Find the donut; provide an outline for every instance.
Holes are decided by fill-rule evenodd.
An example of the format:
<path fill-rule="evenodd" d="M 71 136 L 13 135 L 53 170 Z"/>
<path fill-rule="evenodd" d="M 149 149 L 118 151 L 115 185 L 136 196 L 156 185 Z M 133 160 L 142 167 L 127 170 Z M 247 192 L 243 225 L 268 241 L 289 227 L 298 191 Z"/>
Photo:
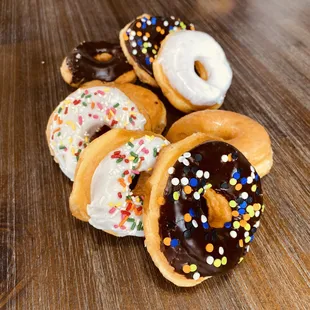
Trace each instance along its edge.
<path fill-rule="evenodd" d="M 122 51 L 121 47 L 117 44 L 113 44 L 105 41 L 93 42 L 86 42 L 84 41 L 72 50 L 70 54 L 65 57 L 60 69 L 64 81 L 73 87 L 78 87 L 83 83 L 94 80 L 100 80 L 106 82 L 128 83 L 136 81 L 136 76 L 132 67 L 128 62 Z"/>
<path fill-rule="evenodd" d="M 222 48 L 211 36 L 206 33 L 197 31 L 189 31 L 188 30 L 170 33 L 162 43 L 157 57 L 153 64 L 153 69 L 155 78 L 162 91 L 173 106 L 186 113 L 193 111 L 207 109 L 217 109 L 222 105 L 227 91 L 231 85 L 232 77 L 232 71 Z M 198 61 L 200 70 L 194 70 Z M 204 76 L 200 73 L 204 71 Z"/>
<path fill-rule="evenodd" d="M 158 156 L 159 151 L 169 143 L 164 137 L 147 131 L 127 131 L 123 129 L 112 129 L 89 144 L 89 146 L 82 152 L 81 157 L 78 163 L 72 192 L 70 196 L 70 208 L 73 215 L 83 221 L 87 221 L 94 227 L 105 231 L 118 237 L 129 236 L 144 237 L 142 218 L 143 204 L 145 197 L 144 184 L 150 173 Z"/>
<path fill-rule="evenodd" d="M 80 88 L 70 95 L 56 107 L 49 119 L 46 131 L 47 139 L 51 154 L 59 165 L 64 174 L 73 181 L 76 165 L 82 150 L 88 145 L 90 141 L 111 128 L 122 128 L 130 130 L 148 130 L 157 133 L 161 133 L 165 127 L 166 123 L 166 111 L 164 106 L 157 96 L 147 89 L 129 83 L 121 84 L 104 84 L 99 81 L 94 81 L 85 84 Z"/>
<path fill-rule="evenodd" d="M 146 184 L 146 196 L 143 220 L 147 249 L 151 257 L 163 276 L 178 286 L 195 286 L 210 277 L 228 272 L 241 262 L 249 250 L 249 246 L 260 223 L 260 217 L 264 210 L 263 197 L 259 175 L 243 154 L 233 146 L 223 141 L 211 141 L 205 142 L 205 134 L 197 133 L 165 148 L 160 153 L 152 173 Z"/>
<path fill-rule="evenodd" d="M 167 35 L 170 32 L 187 29 L 194 30 L 194 25 L 184 23 L 180 18 L 170 17 L 152 16 L 148 14 L 143 14 L 125 26 L 120 32 L 120 43 L 123 51 L 129 62 L 133 67 L 137 75 L 142 82 L 149 84 L 154 87 L 158 87 L 157 83 L 154 78 L 153 71 L 153 61 L 155 60 L 162 41 Z"/>
<path fill-rule="evenodd" d="M 206 110 L 202 111 L 198 111 L 185 116 L 176 121 L 169 130 L 166 137 L 170 142 L 176 142 L 197 132 L 201 132 L 207 135 L 207 140 L 222 140 L 234 146 L 243 153 L 250 162 L 255 168 L 261 178 L 267 174 L 268 174 L 273 164 L 273 152 L 271 146 L 270 138 L 264 127 L 249 117 L 233 112 L 221 110 Z"/>

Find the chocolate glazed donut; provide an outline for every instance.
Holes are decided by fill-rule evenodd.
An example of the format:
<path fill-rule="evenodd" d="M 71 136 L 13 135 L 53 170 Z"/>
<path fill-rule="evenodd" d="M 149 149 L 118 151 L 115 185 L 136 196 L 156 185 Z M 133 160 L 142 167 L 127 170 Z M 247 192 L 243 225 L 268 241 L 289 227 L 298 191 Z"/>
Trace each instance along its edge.
<path fill-rule="evenodd" d="M 195 144 L 196 137 L 192 136 L 164 149 L 158 160 L 148 185 L 151 189 L 150 201 L 145 214 L 144 223 L 147 248 L 157 266 L 165 277 L 179 286 L 194 286 L 209 277 L 228 272 L 243 260 L 243 256 L 249 251 L 249 244 L 253 241 L 255 233 L 258 227 L 261 214 L 264 210 L 262 190 L 258 174 L 241 152 L 231 145 L 220 141 L 213 141 L 200 144 L 201 142 Z M 184 153 L 184 144 L 191 144 L 191 148 Z"/>
<path fill-rule="evenodd" d="M 83 42 L 75 48 L 73 50 L 65 59 L 61 69 L 63 77 L 67 83 L 73 86 L 77 86 L 85 82 L 93 80 L 100 80 L 106 82 L 111 82 L 116 80 L 126 74 L 131 72 L 130 78 L 123 82 L 132 82 L 135 78 L 133 70 L 123 53 L 121 48 L 118 44 L 114 44 L 103 41 L 97 42 Z M 67 70 L 71 73 L 70 79 L 64 77 Z M 116 81 L 119 82 L 123 81 Z"/>

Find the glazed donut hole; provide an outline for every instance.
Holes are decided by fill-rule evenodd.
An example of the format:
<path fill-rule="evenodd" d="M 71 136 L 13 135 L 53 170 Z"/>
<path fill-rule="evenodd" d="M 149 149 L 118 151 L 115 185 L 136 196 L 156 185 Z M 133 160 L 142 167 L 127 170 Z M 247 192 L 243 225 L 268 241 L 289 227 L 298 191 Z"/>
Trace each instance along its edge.
<path fill-rule="evenodd" d="M 196 60 L 194 64 L 194 68 L 197 75 L 202 79 L 206 81 L 208 80 L 208 72 L 204 66 L 203 67 L 202 63 L 197 60 Z"/>
<path fill-rule="evenodd" d="M 110 61 L 113 57 L 114 56 L 109 53 L 100 53 L 98 54 L 95 56 L 94 55 L 94 59 L 95 59 L 100 62 L 106 62 Z"/>

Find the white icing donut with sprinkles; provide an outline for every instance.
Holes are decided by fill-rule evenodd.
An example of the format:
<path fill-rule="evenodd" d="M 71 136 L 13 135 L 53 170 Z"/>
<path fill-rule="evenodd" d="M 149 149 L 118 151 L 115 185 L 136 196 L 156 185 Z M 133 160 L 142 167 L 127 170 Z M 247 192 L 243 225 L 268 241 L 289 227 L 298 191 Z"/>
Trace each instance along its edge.
<path fill-rule="evenodd" d="M 133 67 L 137 75 L 141 81 L 155 87 L 158 87 L 157 83 L 154 78 L 153 71 L 153 63 L 157 56 L 158 51 L 164 38 L 171 32 L 182 30 L 194 30 L 193 24 L 186 23 L 179 18 L 172 16 L 168 17 L 154 16 L 148 14 L 144 14 L 138 17 L 127 25 L 120 31 L 120 43 L 123 51 L 129 62 Z"/>
<path fill-rule="evenodd" d="M 193 286 L 212 276 L 218 275 L 228 272 L 241 262 L 248 251 L 260 222 L 260 217 L 264 209 L 262 190 L 259 175 L 241 152 L 231 145 L 221 141 L 212 141 L 206 142 L 205 134 L 197 133 L 165 148 L 159 156 L 152 175 L 147 183 L 147 192 L 144 211 L 144 225 L 147 249 L 156 265 L 164 276 L 178 286 Z"/>
<path fill-rule="evenodd" d="M 197 110 L 208 109 L 216 109 L 220 107 L 231 84 L 232 78 L 232 71 L 221 46 L 211 36 L 206 33 L 197 31 L 185 31 L 170 33 L 162 43 L 158 56 L 154 62 L 153 68 L 155 79 L 170 103 L 180 110 L 186 113 Z M 195 70 L 196 67 L 198 72 L 202 72 L 205 77 L 200 77 Z"/>
<path fill-rule="evenodd" d="M 144 237 L 142 218 L 143 204 L 145 198 L 144 185 L 154 165 L 160 150 L 169 143 L 166 139 L 159 135 L 155 135 L 149 132 L 139 131 L 132 132 L 119 129 L 112 129 L 112 130 L 93 141 L 83 152 L 77 168 L 76 175 L 70 199 L 70 208 L 73 215 L 82 220 L 87 221 L 94 227 L 105 231 L 118 237 L 129 236 Z"/>
<path fill-rule="evenodd" d="M 91 82 L 71 94 L 63 101 L 58 106 L 52 114 L 49 120 L 46 133 L 49 146 L 51 153 L 65 175 L 73 181 L 76 166 L 80 155 L 82 151 L 89 143 L 94 138 L 112 128 L 122 128 L 130 130 L 151 130 L 160 134 L 166 125 L 166 111 L 161 101 L 150 91 L 141 87 L 130 84 L 116 84 L 104 85 L 100 82 Z"/>

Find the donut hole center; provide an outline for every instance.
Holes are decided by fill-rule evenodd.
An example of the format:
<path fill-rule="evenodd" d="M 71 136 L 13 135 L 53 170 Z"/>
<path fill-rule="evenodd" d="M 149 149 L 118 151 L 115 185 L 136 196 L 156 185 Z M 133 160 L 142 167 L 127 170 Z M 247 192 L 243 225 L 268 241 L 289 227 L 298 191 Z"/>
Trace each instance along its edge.
<path fill-rule="evenodd" d="M 206 81 L 208 80 L 208 73 L 204 66 L 203 66 L 201 62 L 197 61 L 195 61 L 194 66 L 195 71 L 198 76 L 202 79 Z"/>
<path fill-rule="evenodd" d="M 133 178 L 132 176 L 132 182 L 129 186 L 130 190 L 133 191 L 134 191 L 137 186 L 138 182 L 138 179 L 139 181 L 141 175 L 139 173 L 137 176 L 136 174 Z"/>
<path fill-rule="evenodd" d="M 211 189 L 207 189 L 204 195 L 207 210 L 206 211 L 207 216 L 210 227 L 217 228 L 223 228 L 225 223 L 230 222 L 231 222 L 232 218 L 231 209 L 226 198 L 220 194 L 215 192 L 214 190 L 210 188 Z"/>
<path fill-rule="evenodd" d="M 111 128 L 109 126 L 105 125 L 101 127 L 94 132 L 94 134 L 90 135 L 89 140 L 89 142 L 91 142 L 99 137 L 110 130 Z"/>
<path fill-rule="evenodd" d="M 114 57 L 109 53 L 99 53 L 101 54 L 97 54 L 94 58 L 99 61 L 102 62 L 106 62 L 112 59 Z"/>

